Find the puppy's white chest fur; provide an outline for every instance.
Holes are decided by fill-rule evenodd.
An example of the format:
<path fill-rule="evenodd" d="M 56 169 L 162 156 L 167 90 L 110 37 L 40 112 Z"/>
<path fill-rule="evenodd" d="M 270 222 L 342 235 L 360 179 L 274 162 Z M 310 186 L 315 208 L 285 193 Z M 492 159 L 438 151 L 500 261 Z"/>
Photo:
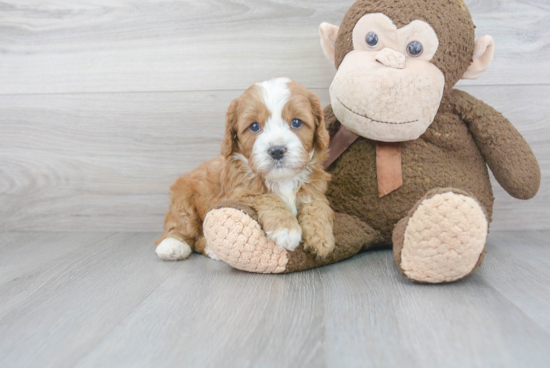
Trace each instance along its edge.
<path fill-rule="evenodd" d="M 309 167 L 293 178 L 277 181 L 272 181 L 266 180 L 266 185 L 270 191 L 278 195 L 287 205 L 292 212 L 295 217 L 297 214 L 297 205 L 296 200 L 297 194 L 301 187 L 308 182 L 310 172 Z"/>
<path fill-rule="evenodd" d="M 284 180 L 286 181 L 275 182 L 272 186 L 272 191 L 280 197 L 285 202 L 292 212 L 295 217 L 297 215 L 296 196 L 298 189 L 294 180 Z"/>

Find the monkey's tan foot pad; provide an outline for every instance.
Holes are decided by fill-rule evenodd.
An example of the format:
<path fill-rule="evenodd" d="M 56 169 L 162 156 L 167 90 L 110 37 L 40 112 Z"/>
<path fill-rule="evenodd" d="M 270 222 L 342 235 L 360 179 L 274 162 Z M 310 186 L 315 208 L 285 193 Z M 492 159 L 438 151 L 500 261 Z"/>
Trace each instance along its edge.
<path fill-rule="evenodd" d="M 335 230 L 338 225 L 343 225 L 340 231 L 335 231 L 336 245 L 334 252 L 324 259 L 317 258 L 314 254 L 304 251 L 301 246 L 292 252 L 280 248 L 273 242 L 268 239 L 257 221 L 255 212 L 245 206 L 232 204 L 231 207 L 219 207 L 212 210 L 207 214 L 203 224 L 204 234 L 209 246 L 222 261 L 237 269 L 249 272 L 262 273 L 287 273 L 305 270 L 344 260 L 358 253 L 366 242 L 375 235 L 369 234 L 361 234 L 357 219 L 350 216 L 337 214 L 335 222 Z"/>
<path fill-rule="evenodd" d="M 267 239 L 259 223 L 246 213 L 234 208 L 222 208 L 212 210 L 206 215 L 203 225 L 203 230 L 208 245 L 220 259 L 235 268 L 245 271 L 259 273 L 284 273 L 289 260 L 287 251 L 279 247 L 273 242 Z"/>
<path fill-rule="evenodd" d="M 479 203 L 465 192 L 455 189 L 436 189 L 429 193 L 410 211 L 408 216 L 397 224 L 393 234 L 394 255 L 398 265 L 405 276 L 411 280 L 423 283 L 442 283 L 455 281 L 463 278 L 474 272 L 482 264 L 488 229 L 488 223 L 485 213 Z"/>

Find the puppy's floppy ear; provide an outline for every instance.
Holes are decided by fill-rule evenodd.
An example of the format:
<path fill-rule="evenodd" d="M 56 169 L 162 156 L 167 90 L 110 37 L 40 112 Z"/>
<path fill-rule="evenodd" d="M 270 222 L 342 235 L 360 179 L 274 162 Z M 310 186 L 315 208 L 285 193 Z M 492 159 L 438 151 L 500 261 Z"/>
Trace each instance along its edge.
<path fill-rule="evenodd" d="M 324 114 L 322 106 L 320 101 L 317 95 L 313 93 L 310 93 L 309 98 L 315 120 L 315 132 L 314 145 L 317 151 L 321 151 L 326 150 L 329 146 L 330 141 L 330 137 L 324 121 Z"/>
<path fill-rule="evenodd" d="M 236 126 L 238 118 L 238 114 L 237 112 L 239 103 L 239 99 L 234 99 L 231 103 L 226 114 L 226 125 L 224 139 L 221 146 L 221 154 L 225 157 L 229 157 L 233 153 L 236 136 Z"/>

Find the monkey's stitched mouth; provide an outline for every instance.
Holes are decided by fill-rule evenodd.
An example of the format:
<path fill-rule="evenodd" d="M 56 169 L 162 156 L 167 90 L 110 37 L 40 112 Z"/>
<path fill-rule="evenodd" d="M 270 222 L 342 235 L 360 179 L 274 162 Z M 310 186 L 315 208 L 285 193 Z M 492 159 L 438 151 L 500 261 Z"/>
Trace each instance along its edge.
<path fill-rule="evenodd" d="M 387 122 L 375 120 L 371 118 L 366 115 L 360 114 L 354 111 L 348 107 L 337 97 L 337 99 L 341 104 L 342 106 L 351 112 L 357 115 L 368 119 L 372 121 L 373 122 L 382 124 L 399 125 L 411 124 L 412 123 L 418 122 L 418 120 L 411 121 L 407 122 Z"/>

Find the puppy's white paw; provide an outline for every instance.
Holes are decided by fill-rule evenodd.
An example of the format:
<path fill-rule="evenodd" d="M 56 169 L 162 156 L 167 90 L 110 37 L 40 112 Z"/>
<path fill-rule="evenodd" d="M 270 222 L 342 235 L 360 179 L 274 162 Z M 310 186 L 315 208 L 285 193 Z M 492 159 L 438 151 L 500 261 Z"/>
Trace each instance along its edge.
<path fill-rule="evenodd" d="M 275 242 L 280 248 L 286 249 L 290 251 L 294 251 L 299 245 L 302 239 L 302 233 L 301 231 L 285 229 L 283 229 L 276 231 L 267 233 L 267 238 Z"/>
<path fill-rule="evenodd" d="M 189 257 L 192 252 L 191 247 L 186 243 L 173 238 L 167 238 L 162 241 L 156 248 L 156 254 L 162 259 L 168 261 L 176 261 L 185 259 Z"/>
<path fill-rule="evenodd" d="M 210 258 L 217 261 L 221 260 L 207 245 L 204 250 L 204 253 Z"/>

